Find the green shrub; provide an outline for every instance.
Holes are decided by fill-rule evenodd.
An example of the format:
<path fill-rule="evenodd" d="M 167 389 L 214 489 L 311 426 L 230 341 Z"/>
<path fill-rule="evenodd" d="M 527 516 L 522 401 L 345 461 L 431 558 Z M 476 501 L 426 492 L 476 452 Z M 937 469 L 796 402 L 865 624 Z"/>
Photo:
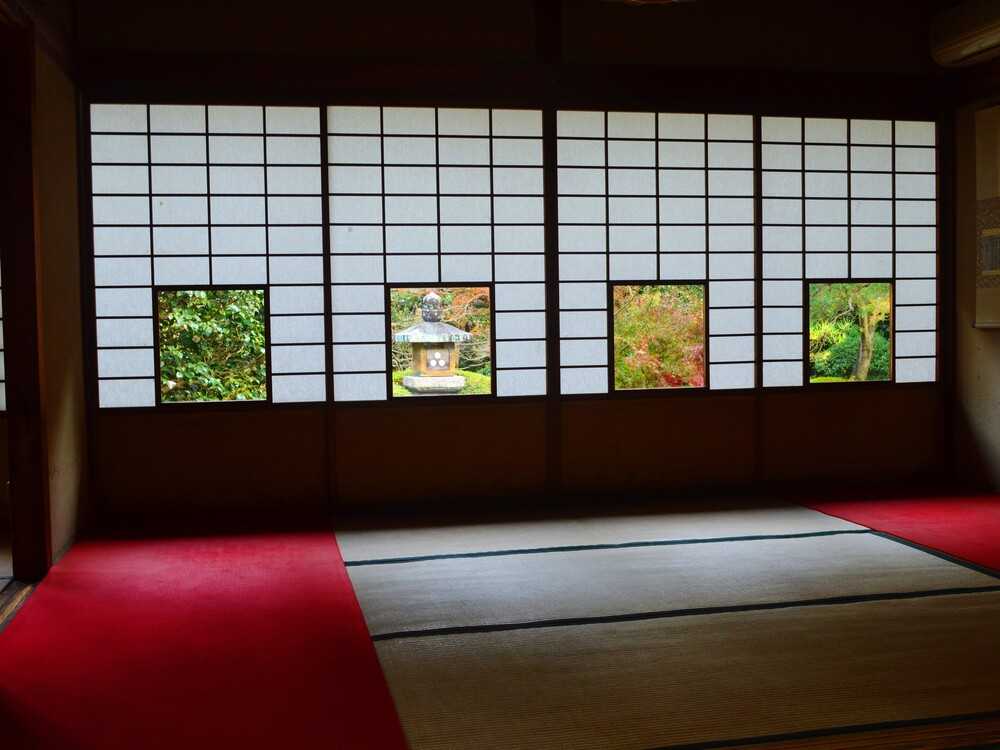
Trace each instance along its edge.
<path fill-rule="evenodd" d="M 160 291 L 158 295 L 161 400 L 165 402 L 249 400 L 262 400 L 267 398 L 267 382 L 263 290 L 203 290 Z"/>
<path fill-rule="evenodd" d="M 810 368 L 812 377 L 847 379 L 852 375 L 857 358 L 860 345 L 860 333 L 856 325 L 848 326 L 843 335 L 827 348 L 810 351 Z M 867 380 L 885 380 L 889 378 L 890 355 L 888 338 L 879 330 L 875 330 L 874 339 L 874 351 Z M 813 337 L 811 328 L 811 342 Z"/>

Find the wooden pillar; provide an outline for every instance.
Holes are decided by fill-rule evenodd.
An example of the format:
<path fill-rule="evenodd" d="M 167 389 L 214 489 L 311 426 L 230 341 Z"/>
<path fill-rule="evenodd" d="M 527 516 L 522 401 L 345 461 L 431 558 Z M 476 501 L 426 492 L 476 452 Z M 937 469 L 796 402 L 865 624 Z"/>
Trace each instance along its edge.
<path fill-rule="evenodd" d="M 34 34 L 29 26 L 0 23 L 0 47 L 2 58 L 0 141 L 6 167 L 0 171 L 0 260 L 3 272 L 7 400 L 14 577 L 27 581 L 41 580 L 51 564 L 48 463 L 44 416 L 38 274 L 38 249 L 35 232 L 36 220 L 35 187 L 32 158 L 32 121 L 35 61 Z"/>

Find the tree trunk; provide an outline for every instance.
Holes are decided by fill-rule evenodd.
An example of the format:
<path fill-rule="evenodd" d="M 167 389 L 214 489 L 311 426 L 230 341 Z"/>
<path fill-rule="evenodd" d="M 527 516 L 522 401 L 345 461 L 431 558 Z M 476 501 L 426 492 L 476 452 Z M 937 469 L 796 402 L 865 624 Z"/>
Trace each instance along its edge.
<path fill-rule="evenodd" d="M 876 325 L 876 316 L 863 316 L 859 324 L 860 338 L 858 354 L 852 376 L 853 380 L 863 381 L 867 380 L 874 352 L 874 337 Z"/>

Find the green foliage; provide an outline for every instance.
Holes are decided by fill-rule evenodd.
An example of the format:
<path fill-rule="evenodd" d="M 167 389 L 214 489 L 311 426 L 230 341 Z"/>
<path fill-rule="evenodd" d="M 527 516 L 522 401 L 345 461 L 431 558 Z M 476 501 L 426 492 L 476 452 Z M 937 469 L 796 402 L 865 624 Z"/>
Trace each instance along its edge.
<path fill-rule="evenodd" d="M 838 282 L 836 283 L 814 283 L 809 285 L 810 327 L 818 323 L 857 320 L 866 315 L 874 315 L 880 320 L 888 317 L 890 301 L 890 284 L 883 282 Z"/>
<path fill-rule="evenodd" d="M 491 376 L 464 370 L 457 370 L 456 374 L 464 376 L 466 380 L 466 385 L 457 395 L 489 395 L 491 391 Z M 402 379 L 406 373 L 402 371 L 392 373 L 392 396 L 397 397 L 406 397 L 415 395 L 402 386 Z"/>
<path fill-rule="evenodd" d="M 262 400 L 267 398 L 266 352 L 263 290 L 186 290 L 182 291 L 161 291 L 158 295 L 161 400 L 166 402 Z"/>
<path fill-rule="evenodd" d="M 704 288 L 700 285 L 652 285 L 648 286 L 615 286 L 614 291 L 614 324 L 615 388 L 620 389 L 641 389 L 703 386 L 705 370 L 704 331 Z"/>
<path fill-rule="evenodd" d="M 817 382 L 817 378 L 832 378 L 842 380 L 850 380 L 857 359 L 860 342 L 860 333 L 856 325 L 847 327 L 842 336 L 828 347 L 814 352 L 810 351 L 811 382 Z M 877 330 L 874 337 L 874 351 L 867 380 L 886 380 L 889 376 L 889 343 L 887 337 Z"/>
<path fill-rule="evenodd" d="M 861 358 L 863 330 L 869 331 L 872 350 L 871 362 L 864 380 L 888 380 L 890 371 L 890 330 L 891 286 L 884 282 L 810 283 L 809 294 L 809 350 L 810 382 L 838 382 L 858 379 L 856 373 Z"/>
<path fill-rule="evenodd" d="M 491 310 L 490 291 L 488 287 L 448 287 L 442 288 L 395 288 L 391 290 L 390 299 L 391 329 L 395 333 L 421 321 L 420 301 L 428 292 L 433 291 L 442 298 L 442 321 L 471 334 L 472 340 L 458 345 L 458 373 L 466 376 L 467 384 L 458 395 L 490 394 L 491 390 L 492 359 L 491 354 Z M 412 350 L 409 344 L 392 342 L 393 396 L 413 396 L 400 385 L 402 378 L 412 368 Z"/>

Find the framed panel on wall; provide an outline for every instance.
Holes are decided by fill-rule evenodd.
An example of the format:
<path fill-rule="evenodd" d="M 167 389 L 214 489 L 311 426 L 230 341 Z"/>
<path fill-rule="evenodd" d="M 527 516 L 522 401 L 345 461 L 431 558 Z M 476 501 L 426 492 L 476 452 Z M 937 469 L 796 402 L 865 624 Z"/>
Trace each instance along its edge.
<path fill-rule="evenodd" d="M 976 288 L 974 326 L 982 328 L 1000 328 L 1000 105 L 978 110 L 975 114 L 976 154 Z"/>
<path fill-rule="evenodd" d="M 612 381 L 628 370 L 641 370 L 627 377 L 646 382 L 697 382 L 712 390 L 752 388 L 755 384 L 755 349 L 754 124 L 752 116 L 637 112 L 559 111 L 558 120 L 560 382 L 562 394 L 601 394 L 617 389 Z M 686 346 L 684 354 L 636 355 L 642 334 L 635 330 L 627 344 L 621 328 L 630 316 L 623 309 L 613 314 L 610 287 L 649 285 L 643 303 L 637 303 L 662 340 L 670 317 L 691 319 L 691 296 L 678 292 L 686 285 L 698 286 L 704 305 L 698 313 L 707 332 L 703 344 Z M 690 325 L 677 323 L 678 333 Z M 608 346 L 618 340 L 623 346 Z"/>
<path fill-rule="evenodd" d="M 467 385 L 451 395 L 539 396 L 546 393 L 545 312 L 546 306 L 542 139 L 542 112 L 537 110 L 365 107 L 329 107 L 328 124 L 333 397 L 337 401 L 380 401 L 410 393 L 403 386 L 403 378 L 432 377 L 413 373 L 409 357 L 392 338 L 398 334 L 405 287 L 419 288 L 443 300 L 446 325 L 468 327 L 472 343 L 460 342 L 461 374 Z M 479 352 L 490 341 L 489 363 Z"/>
<path fill-rule="evenodd" d="M 98 394 L 100 407 L 144 407 L 168 402 L 162 397 L 181 388 L 194 401 L 266 400 L 277 403 L 325 401 L 326 391 L 320 113 L 319 107 L 127 105 L 91 105 L 90 133 Z M 171 314 L 187 315 L 186 325 L 208 329 L 238 325 L 237 317 L 252 318 L 266 302 L 268 338 L 259 353 L 266 361 L 266 388 L 217 387 L 224 375 L 207 359 L 173 358 L 179 365 L 168 372 L 154 320 L 166 316 L 159 288 L 206 293 L 213 289 L 253 287 L 258 293 L 222 300 L 219 305 L 192 305 L 193 298 L 173 295 Z"/>
<path fill-rule="evenodd" d="M 933 122 L 823 118 L 765 117 L 761 118 L 762 222 L 763 384 L 764 388 L 869 381 L 932 382 L 937 372 L 937 264 L 936 136 Z"/>
<path fill-rule="evenodd" d="M 373 106 L 256 106 L 93 104 L 89 110 L 97 396 L 101 407 L 150 407 L 208 402 L 290 403 L 415 401 L 413 397 L 488 398 L 699 392 L 875 382 L 934 382 L 937 377 L 938 295 L 936 132 L 934 122 L 699 113 L 557 110 L 552 132 L 543 132 L 542 110 Z M 546 216 L 544 142 L 552 144 L 556 215 Z M 549 367 L 558 367 L 558 393 L 546 385 Z M 992 248 L 991 229 L 984 227 L 979 240 Z M 558 272 L 546 279 L 546 258 Z"/>

